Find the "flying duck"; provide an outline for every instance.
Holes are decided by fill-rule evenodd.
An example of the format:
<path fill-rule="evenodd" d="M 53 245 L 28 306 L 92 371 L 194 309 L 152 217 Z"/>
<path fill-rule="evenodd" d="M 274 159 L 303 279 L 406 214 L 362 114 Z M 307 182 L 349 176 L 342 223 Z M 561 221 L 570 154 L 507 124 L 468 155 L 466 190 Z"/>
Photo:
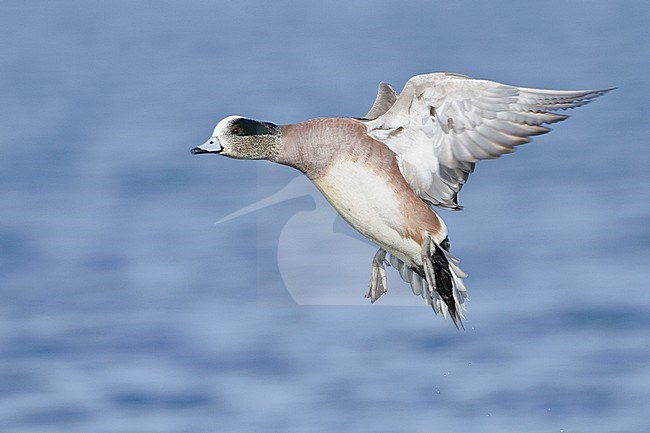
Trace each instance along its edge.
<path fill-rule="evenodd" d="M 295 168 L 308 177 L 346 222 L 379 247 L 372 261 L 370 282 L 364 296 L 374 303 L 387 291 L 385 265 L 393 266 L 416 294 L 445 318 L 449 316 L 457 327 L 461 325 L 468 294 L 463 280 L 468 276 L 459 268 L 459 260 L 451 255 L 447 227 L 432 206 L 459 211 L 458 194 L 479 160 L 497 158 L 530 141 L 529 137 L 550 132 L 545 125 L 565 120 L 568 116 L 556 112 L 584 105 L 612 89 L 569 91 L 517 87 L 452 73 L 432 73 L 412 77 L 399 95 L 386 83 L 380 83 L 377 96 L 369 112 L 362 118 L 318 118 L 295 124 L 279 125 L 238 116 L 229 116 L 218 122 L 211 137 L 203 144 L 190 150 L 192 154 L 216 154 L 238 159 L 267 160 Z"/>

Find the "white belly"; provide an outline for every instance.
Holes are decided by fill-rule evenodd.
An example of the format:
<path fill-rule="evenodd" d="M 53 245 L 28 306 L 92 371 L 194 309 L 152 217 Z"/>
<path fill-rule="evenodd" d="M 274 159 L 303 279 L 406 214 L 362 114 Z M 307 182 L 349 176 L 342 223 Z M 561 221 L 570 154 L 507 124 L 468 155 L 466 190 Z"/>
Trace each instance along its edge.
<path fill-rule="evenodd" d="M 410 238 L 403 238 L 400 233 L 405 231 L 398 229 L 406 224 L 399 202 L 400 198 L 391 186 L 387 183 L 385 178 L 357 164 L 350 162 L 338 162 L 330 168 L 327 174 L 314 182 L 317 187 L 345 220 L 359 232 L 379 246 L 407 263 L 418 261 L 421 248 L 419 244 Z"/>

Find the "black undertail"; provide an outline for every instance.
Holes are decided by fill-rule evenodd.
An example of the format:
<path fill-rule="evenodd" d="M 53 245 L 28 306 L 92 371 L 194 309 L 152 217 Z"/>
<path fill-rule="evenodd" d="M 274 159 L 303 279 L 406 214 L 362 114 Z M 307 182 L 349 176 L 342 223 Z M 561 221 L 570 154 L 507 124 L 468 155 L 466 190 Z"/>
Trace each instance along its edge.
<path fill-rule="evenodd" d="M 464 327 L 460 316 L 457 310 L 453 294 L 453 279 L 449 263 L 443 250 L 443 248 L 448 251 L 449 243 L 447 239 L 441 243 L 441 246 L 434 243 L 435 247 L 432 257 L 434 273 L 434 279 L 435 287 L 433 288 L 439 295 L 448 308 L 449 314 L 453 322 L 456 327 Z M 426 280 L 424 267 L 412 268 L 419 276 Z"/>
<path fill-rule="evenodd" d="M 456 308 L 456 303 L 453 296 L 453 277 L 452 277 L 449 263 L 445 255 L 440 246 L 436 245 L 433 254 L 433 258 L 435 281 L 436 286 L 434 289 L 441 297 L 444 303 L 447 305 L 450 316 L 456 327 L 463 324 Z"/>

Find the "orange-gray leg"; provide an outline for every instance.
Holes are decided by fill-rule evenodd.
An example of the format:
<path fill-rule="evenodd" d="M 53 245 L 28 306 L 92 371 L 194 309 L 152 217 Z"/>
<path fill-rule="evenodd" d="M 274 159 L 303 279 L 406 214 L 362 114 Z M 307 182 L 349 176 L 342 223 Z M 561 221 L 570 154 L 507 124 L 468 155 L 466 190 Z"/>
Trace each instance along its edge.
<path fill-rule="evenodd" d="M 379 299 L 383 294 L 387 292 L 386 281 L 386 273 L 384 264 L 385 264 L 386 251 L 380 248 L 375 255 L 372 262 L 371 278 L 365 295 L 366 298 L 370 298 L 372 304 Z"/>

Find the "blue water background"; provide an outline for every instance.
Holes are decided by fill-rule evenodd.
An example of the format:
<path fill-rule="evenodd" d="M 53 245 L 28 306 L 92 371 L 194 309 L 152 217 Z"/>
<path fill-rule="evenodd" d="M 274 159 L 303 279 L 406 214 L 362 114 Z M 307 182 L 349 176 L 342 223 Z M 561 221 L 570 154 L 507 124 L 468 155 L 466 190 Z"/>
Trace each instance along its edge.
<path fill-rule="evenodd" d="M 650 54 L 650 10 L 644 1 L 524 1 L 494 2 L 178 2 L 3 1 L 0 12 L 0 432 L 450 432 L 642 432 L 650 429 L 650 155 L 648 117 Z M 268 163 L 191 156 L 188 149 L 205 141 L 218 119 L 234 113 L 284 124 L 322 116 L 363 116 L 372 102 L 377 83 L 385 79 L 399 89 L 412 74 L 449 70 L 523 86 L 561 88 L 619 87 L 509 157 L 481 163 L 460 196 L 466 212 L 442 212 L 450 228 L 453 252 L 461 258 L 471 296 L 465 331 L 459 332 L 424 307 L 302 306 L 291 301 L 280 268 L 305 262 L 301 255 L 278 261 L 278 239 L 291 216 L 314 209 L 314 200 L 304 195 L 217 226 L 215 220 L 280 190 L 297 175 L 290 169 Z M 318 290 L 350 281 L 347 291 L 362 296 L 370 269 L 371 255 L 346 261 L 334 245 L 312 247 L 326 252 L 332 280 L 314 279 L 310 267 L 300 268 L 301 284 Z M 410 289 L 395 279 L 385 299 Z M 310 233 L 287 233 L 298 246 Z M 349 230 L 337 221 L 332 236 Z"/>

